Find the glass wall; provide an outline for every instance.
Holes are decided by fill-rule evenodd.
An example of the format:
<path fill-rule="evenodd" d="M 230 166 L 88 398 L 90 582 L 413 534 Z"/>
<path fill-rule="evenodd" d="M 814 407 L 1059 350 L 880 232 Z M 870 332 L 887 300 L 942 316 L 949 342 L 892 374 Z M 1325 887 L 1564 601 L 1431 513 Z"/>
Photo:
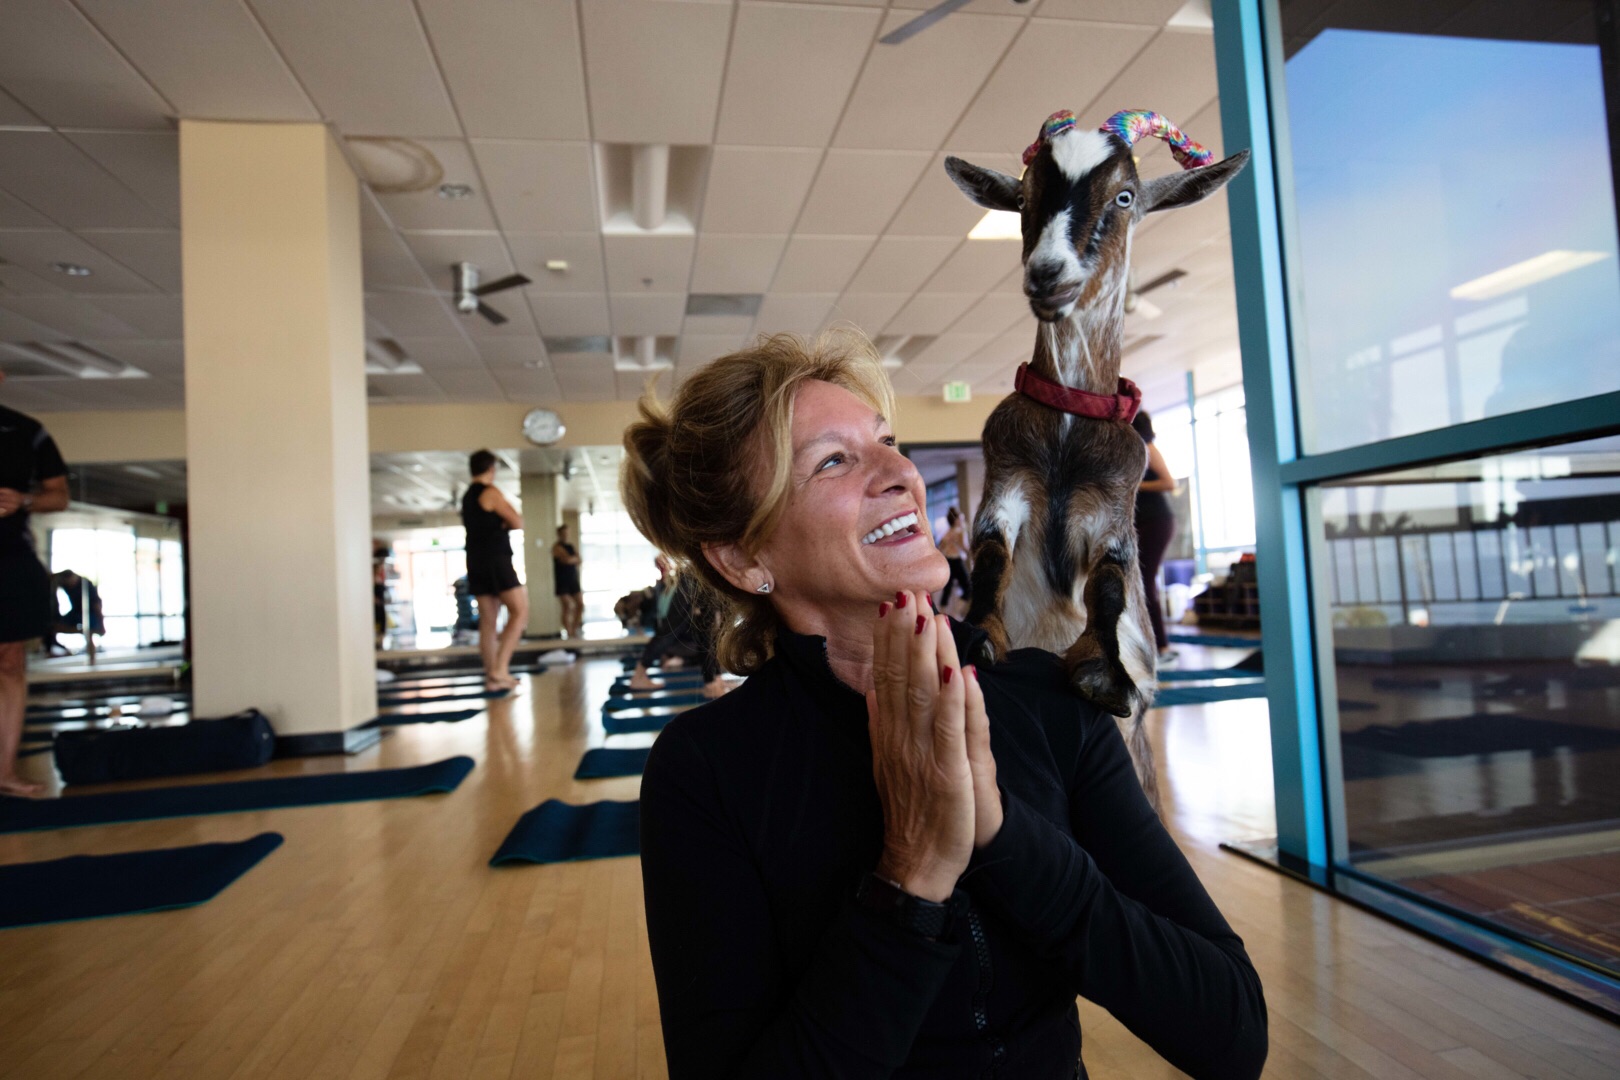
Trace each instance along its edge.
<path fill-rule="evenodd" d="M 580 514 L 580 577 L 587 637 L 617 637 L 626 632 L 614 613 L 614 604 L 628 593 L 651 586 L 658 578 L 654 562 L 658 552 L 635 528 L 627 512 L 618 510 Z"/>
<path fill-rule="evenodd" d="M 46 541 L 52 574 L 73 571 L 94 586 L 94 600 L 99 600 L 105 633 L 98 638 L 100 646 L 129 648 L 178 643 L 184 638 L 184 571 L 178 525 L 171 521 L 134 521 L 97 517 L 94 512 L 79 511 L 51 519 Z M 56 611 L 65 619 L 71 611 L 84 612 L 83 595 L 75 600 L 59 589 L 55 596 Z M 84 646 L 80 635 L 59 634 L 59 644 L 76 650 Z"/>

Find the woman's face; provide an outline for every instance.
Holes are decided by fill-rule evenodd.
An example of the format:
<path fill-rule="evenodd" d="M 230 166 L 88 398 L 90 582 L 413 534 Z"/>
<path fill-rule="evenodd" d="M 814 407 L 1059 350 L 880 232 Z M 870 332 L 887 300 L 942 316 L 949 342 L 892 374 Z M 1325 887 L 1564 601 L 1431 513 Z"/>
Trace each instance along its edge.
<path fill-rule="evenodd" d="M 933 543 L 927 521 L 924 483 L 912 463 L 898 451 L 888 421 L 848 390 L 823 381 L 809 381 L 798 390 L 794 402 L 791 478 L 787 504 L 771 538 L 757 556 L 771 577 L 778 603 L 835 609 L 847 605 L 873 605 L 901 590 L 938 591 L 949 578 L 948 565 Z"/>

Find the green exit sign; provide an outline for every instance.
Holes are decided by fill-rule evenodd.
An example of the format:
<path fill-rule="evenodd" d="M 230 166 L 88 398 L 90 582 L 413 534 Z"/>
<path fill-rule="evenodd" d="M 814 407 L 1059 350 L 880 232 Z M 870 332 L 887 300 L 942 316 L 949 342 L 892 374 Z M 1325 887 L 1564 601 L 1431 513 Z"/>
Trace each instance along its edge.
<path fill-rule="evenodd" d="M 964 403 L 971 401 L 971 389 L 970 384 L 964 381 L 952 381 L 943 384 L 943 400 L 947 403 Z"/>

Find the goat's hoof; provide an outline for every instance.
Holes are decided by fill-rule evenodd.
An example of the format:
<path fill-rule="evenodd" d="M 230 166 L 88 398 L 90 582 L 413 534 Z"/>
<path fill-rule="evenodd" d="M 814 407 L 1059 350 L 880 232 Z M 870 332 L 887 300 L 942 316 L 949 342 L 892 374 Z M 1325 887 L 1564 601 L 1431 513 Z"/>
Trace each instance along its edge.
<path fill-rule="evenodd" d="M 1069 679 L 1071 687 L 1077 694 L 1117 717 L 1125 718 L 1133 715 L 1136 686 L 1118 663 L 1110 663 L 1105 657 L 1093 657 L 1079 662 L 1070 672 Z"/>
<path fill-rule="evenodd" d="M 996 649 L 990 640 L 986 639 L 976 646 L 968 658 L 968 663 L 977 667 L 988 668 L 995 664 L 997 657 Z"/>

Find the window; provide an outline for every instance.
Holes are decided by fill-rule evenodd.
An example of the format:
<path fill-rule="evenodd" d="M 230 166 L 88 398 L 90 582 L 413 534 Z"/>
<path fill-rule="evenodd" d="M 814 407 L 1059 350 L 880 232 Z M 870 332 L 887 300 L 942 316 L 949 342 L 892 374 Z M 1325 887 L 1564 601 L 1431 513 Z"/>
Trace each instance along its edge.
<path fill-rule="evenodd" d="M 624 632 L 613 611 L 614 604 L 627 593 L 650 586 L 658 579 L 654 561 L 659 552 L 635 529 L 628 513 L 620 510 L 580 514 L 579 552 L 582 559 L 580 577 L 586 623 L 601 623 L 602 636 L 618 636 Z"/>

